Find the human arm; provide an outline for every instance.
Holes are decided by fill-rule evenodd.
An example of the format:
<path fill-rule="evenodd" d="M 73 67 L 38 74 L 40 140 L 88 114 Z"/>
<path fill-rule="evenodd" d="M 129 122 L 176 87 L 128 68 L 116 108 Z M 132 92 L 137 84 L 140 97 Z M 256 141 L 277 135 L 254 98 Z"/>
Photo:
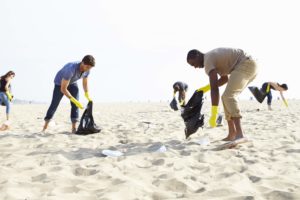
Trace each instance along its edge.
<path fill-rule="evenodd" d="M 9 86 L 10 86 L 11 79 L 8 79 L 6 84 L 5 87 L 5 92 L 7 96 L 9 101 L 12 101 L 13 97 L 13 95 L 11 94 Z"/>
<path fill-rule="evenodd" d="M 217 73 L 215 69 L 214 69 L 209 72 L 209 76 L 211 91 L 211 101 L 212 105 L 211 110 L 211 116 L 209 120 L 209 123 L 211 127 L 216 127 L 216 121 L 218 112 L 219 98 L 219 97 L 218 78 Z"/>
<path fill-rule="evenodd" d="M 62 79 L 61 84 L 61 91 L 65 96 L 69 98 L 71 102 L 75 104 L 78 108 L 83 109 L 83 107 L 81 103 L 71 95 L 67 88 L 68 88 L 70 81 L 71 80 L 68 80 Z"/>
<path fill-rule="evenodd" d="M 85 97 L 86 97 L 88 101 L 92 101 L 92 100 L 89 95 L 88 84 L 88 77 L 84 77 L 86 78 L 83 78 L 82 82 L 83 84 L 83 88 L 85 93 Z"/>
<path fill-rule="evenodd" d="M 284 98 L 283 93 L 284 92 L 280 91 L 280 94 L 283 101 L 286 107 L 288 107 L 288 104 L 286 99 Z"/>
<path fill-rule="evenodd" d="M 219 87 L 220 87 L 227 83 L 228 81 L 228 77 L 226 74 L 225 76 L 221 76 L 217 81 L 218 88 Z M 197 88 L 197 92 L 203 91 L 201 92 L 205 93 L 211 89 L 210 84 L 207 85 L 202 87 L 198 89 Z"/>

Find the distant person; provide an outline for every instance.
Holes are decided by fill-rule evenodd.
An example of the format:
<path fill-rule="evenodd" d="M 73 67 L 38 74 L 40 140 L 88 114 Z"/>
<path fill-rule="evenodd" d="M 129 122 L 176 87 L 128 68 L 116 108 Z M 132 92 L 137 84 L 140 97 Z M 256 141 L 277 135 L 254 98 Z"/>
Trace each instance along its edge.
<path fill-rule="evenodd" d="M 219 87 L 227 83 L 225 90 L 222 96 L 222 101 L 226 119 L 228 123 L 228 136 L 222 140 L 227 141 L 233 141 L 236 143 L 247 141 L 242 130 L 241 121 L 242 116 L 238 104 L 237 98 L 241 92 L 245 89 L 247 85 L 255 79 L 257 72 L 257 67 L 255 61 L 241 49 L 227 48 L 218 48 L 205 53 L 205 54 L 196 49 L 188 51 L 187 58 L 187 62 L 195 68 L 204 68 L 205 72 L 209 77 L 210 85 L 203 87 L 204 92 L 211 89 L 211 101 L 212 105 L 211 110 L 211 116 L 209 120 L 210 127 L 216 127 L 217 125 L 218 106 L 220 97 L 219 92 Z"/>
<path fill-rule="evenodd" d="M 53 117 L 59 104 L 61 100 L 64 95 L 70 100 L 71 106 L 71 115 L 72 129 L 72 133 L 76 133 L 76 125 L 78 121 L 79 115 L 79 108 L 83 109 L 82 105 L 79 101 L 79 89 L 76 81 L 82 78 L 84 93 L 85 91 L 85 97 L 89 100 L 87 101 L 92 101 L 89 96 L 88 89 L 88 77 L 90 73 L 91 68 L 95 67 L 95 61 L 94 57 L 90 55 L 86 55 L 81 62 L 72 62 L 65 65 L 56 75 L 54 82 L 54 89 L 51 104 L 44 119 L 45 119 L 45 123 L 43 129 L 44 132 L 48 127 L 49 122 Z"/>
<path fill-rule="evenodd" d="M 4 123 L 0 128 L 0 130 L 5 130 L 9 128 L 9 124 L 8 122 L 10 118 L 9 119 L 10 109 L 10 102 L 12 101 L 13 97 L 13 96 L 11 93 L 11 82 L 14 77 L 15 77 L 15 73 L 13 71 L 9 71 L 4 75 L 0 77 L 0 105 L 5 106 L 6 106 L 6 118 L 7 122 Z"/>
<path fill-rule="evenodd" d="M 258 101 L 261 103 L 264 101 L 265 97 L 267 97 L 267 101 L 268 109 L 271 110 L 272 110 L 271 104 L 272 102 L 272 94 L 271 90 L 278 91 L 280 92 L 280 95 L 285 105 L 288 107 L 288 104 L 286 100 L 283 95 L 283 92 L 288 90 L 288 88 L 287 84 L 283 83 L 284 84 L 280 84 L 276 82 L 264 82 L 260 90 L 257 89 L 257 87 L 249 87 L 250 90 Z"/>
<path fill-rule="evenodd" d="M 188 89 L 188 85 L 186 83 L 178 81 L 173 84 L 173 96 L 175 97 L 177 92 L 179 93 L 178 95 L 178 99 L 180 106 L 184 106 L 186 102 L 185 101 L 186 97 L 186 93 Z"/>

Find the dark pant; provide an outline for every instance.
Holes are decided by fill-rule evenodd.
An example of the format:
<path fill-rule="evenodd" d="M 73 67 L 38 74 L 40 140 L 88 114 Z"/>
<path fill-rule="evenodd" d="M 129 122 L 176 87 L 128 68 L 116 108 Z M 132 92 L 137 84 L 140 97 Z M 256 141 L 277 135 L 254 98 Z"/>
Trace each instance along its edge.
<path fill-rule="evenodd" d="M 45 121 L 48 121 L 52 119 L 62 98 L 64 95 L 61 91 L 61 86 L 59 85 L 55 85 L 52 99 L 51 104 L 47 112 L 45 119 Z M 74 123 L 78 121 L 79 114 L 79 110 L 71 101 L 71 119 L 72 123 Z M 72 84 L 68 86 L 68 90 L 74 98 L 79 99 L 79 90 L 77 84 Z"/>
<path fill-rule="evenodd" d="M 272 99 L 271 87 L 268 93 L 267 91 L 268 83 L 265 83 L 262 85 L 261 92 L 265 93 L 265 94 L 267 98 L 267 104 L 270 105 L 271 105 Z"/>
<path fill-rule="evenodd" d="M 272 99 L 272 94 L 270 90 L 267 94 L 267 104 L 270 105 L 271 105 Z"/>

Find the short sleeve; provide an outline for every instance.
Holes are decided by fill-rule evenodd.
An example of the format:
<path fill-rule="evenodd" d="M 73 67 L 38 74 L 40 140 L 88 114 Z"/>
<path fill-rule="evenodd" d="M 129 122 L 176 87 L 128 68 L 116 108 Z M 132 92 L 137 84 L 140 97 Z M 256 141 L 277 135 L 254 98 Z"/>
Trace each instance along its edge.
<path fill-rule="evenodd" d="M 91 71 L 88 71 L 84 73 L 83 77 L 86 78 L 89 76 L 90 72 Z"/>
<path fill-rule="evenodd" d="M 204 64 L 204 68 L 207 75 L 209 75 L 210 71 L 214 69 L 215 69 L 214 63 L 213 63 L 211 58 L 209 56 L 205 59 Z"/>
<path fill-rule="evenodd" d="M 67 64 L 65 69 L 62 74 L 62 78 L 66 80 L 72 80 L 70 79 L 74 76 L 74 72 L 71 67 L 67 67 L 72 65 L 68 64 Z"/>

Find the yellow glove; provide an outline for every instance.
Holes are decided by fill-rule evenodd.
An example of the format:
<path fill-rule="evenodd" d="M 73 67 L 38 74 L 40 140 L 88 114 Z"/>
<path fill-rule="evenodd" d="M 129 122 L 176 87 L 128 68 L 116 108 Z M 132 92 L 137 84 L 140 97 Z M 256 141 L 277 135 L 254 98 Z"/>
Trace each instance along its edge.
<path fill-rule="evenodd" d="M 9 100 L 10 101 L 11 101 L 13 97 L 11 93 L 8 91 L 7 90 L 6 94 Z"/>
<path fill-rule="evenodd" d="M 212 106 L 211 111 L 211 116 L 209 120 L 209 124 L 210 126 L 211 127 L 213 128 L 217 126 L 216 119 L 217 121 L 218 107 L 219 106 Z"/>
<path fill-rule="evenodd" d="M 288 104 L 286 100 L 284 99 L 283 101 L 286 107 L 288 107 Z"/>
<path fill-rule="evenodd" d="M 89 102 L 92 101 L 90 97 L 89 98 L 89 93 L 87 92 L 85 92 L 85 96 Z"/>
<path fill-rule="evenodd" d="M 269 93 L 270 89 L 270 85 L 269 82 L 266 89 L 266 93 Z"/>
<path fill-rule="evenodd" d="M 203 91 L 203 93 L 204 93 L 210 90 L 210 84 L 207 85 L 196 90 L 198 92 Z"/>
<path fill-rule="evenodd" d="M 179 102 L 180 106 L 184 106 L 185 105 L 185 101 L 183 100 L 182 100 Z"/>
<path fill-rule="evenodd" d="M 173 97 L 177 96 L 176 95 L 176 91 L 173 92 Z"/>
<path fill-rule="evenodd" d="M 78 108 L 83 109 L 83 107 L 81 103 L 73 97 L 72 98 L 71 96 L 70 101 L 75 104 Z"/>

